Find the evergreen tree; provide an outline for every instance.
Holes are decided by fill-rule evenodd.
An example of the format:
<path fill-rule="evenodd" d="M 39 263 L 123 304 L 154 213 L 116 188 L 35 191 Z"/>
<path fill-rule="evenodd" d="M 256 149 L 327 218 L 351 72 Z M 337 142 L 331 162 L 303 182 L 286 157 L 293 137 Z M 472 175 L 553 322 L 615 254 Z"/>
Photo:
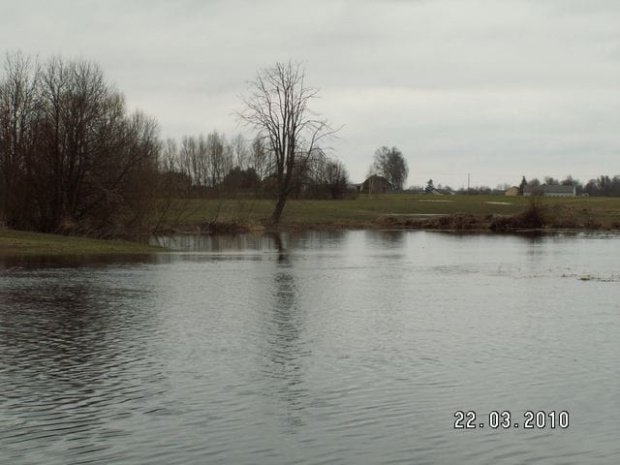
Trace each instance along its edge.
<path fill-rule="evenodd" d="M 519 195 L 523 195 L 524 194 L 524 190 L 528 183 L 524 175 L 522 178 L 522 180 L 519 186 Z"/>

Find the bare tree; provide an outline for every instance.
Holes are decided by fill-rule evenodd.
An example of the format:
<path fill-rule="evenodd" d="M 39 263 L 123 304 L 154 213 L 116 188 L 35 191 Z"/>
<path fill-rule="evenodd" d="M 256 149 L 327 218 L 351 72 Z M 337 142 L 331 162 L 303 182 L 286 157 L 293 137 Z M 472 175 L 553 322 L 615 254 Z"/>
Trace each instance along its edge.
<path fill-rule="evenodd" d="M 180 148 L 178 154 L 181 171 L 186 173 L 191 179 L 192 184 L 196 185 L 201 184 L 203 171 L 199 161 L 197 145 L 197 141 L 191 136 L 184 136 L 181 140 Z"/>
<path fill-rule="evenodd" d="M 230 144 L 230 150 L 232 154 L 233 161 L 233 165 L 237 166 L 242 170 L 249 168 L 250 158 L 250 152 L 248 149 L 246 140 L 242 134 L 237 134 L 232 140 Z"/>
<path fill-rule="evenodd" d="M 39 67 L 34 61 L 17 54 L 8 57 L 0 83 L 0 187 L 7 224 L 12 227 L 50 232 L 78 232 L 103 236 L 124 234 L 123 228 L 139 227 L 155 184 L 160 146 L 156 121 L 141 114 L 127 115 L 123 96 L 105 81 L 102 71 L 96 64 L 83 60 L 69 62 L 55 57 Z"/>
<path fill-rule="evenodd" d="M 23 214 L 20 199 L 24 199 L 28 192 L 28 186 L 20 174 L 26 160 L 32 158 L 36 139 L 35 131 L 40 115 L 39 92 L 41 74 L 39 65 L 36 61 L 18 52 L 13 54 L 7 54 L 5 61 L 5 72 L 3 78 L 0 82 L 0 196 L 2 213 L 7 219 L 17 218 Z"/>
<path fill-rule="evenodd" d="M 374 191 L 374 187 L 375 181 L 377 177 L 377 172 L 376 168 L 374 164 L 373 164 L 368 168 L 366 176 L 366 180 L 363 185 L 363 191 L 367 191 L 370 199 Z"/>
<path fill-rule="evenodd" d="M 258 134 L 253 140 L 250 149 L 250 165 L 255 171 L 261 181 L 273 170 L 273 166 L 271 152 L 266 149 L 264 142 L 265 139 Z"/>
<path fill-rule="evenodd" d="M 293 177 L 297 166 L 306 164 L 316 152 L 316 148 L 321 141 L 335 132 L 326 121 L 310 110 L 309 105 L 312 99 L 318 95 L 318 90 L 305 85 L 305 72 L 301 65 L 290 62 L 279 63 L 259 71 L 255 80 L 248 84 L 248 92 L 242 98 L 244 109 L 237 114 L 241 121 L 254 128 L 267 139 L 267 148 L 272 151 L 275 164 L 275 178 L 277 193 L 277 202 L 271 217 L 271 223 L 278 223 L 282 215 L 287 200 L 293 189 Z"/>
<path fill-rule="evenodd" d="M 327 188 L 330 198 L 335 200 L 344 198 L 347 192 L 348 178 L 348 173 L 341 161 L 328 160 L 324 165 L 323 170 L 323 183 Z"/>
<path fill-rule="evenodd" d="M 207 168 L 209 185 L 218 192 L 219 187 L 225 176 L 232 167 L 233 163 L 232 157 L 232 153 L 228 145 L 224 136 L 220 135 L 216 130 L 207 135 L 205 146 L 207 157 Z"/>
<path fill-rule="evenodd" d="M 377 172 L 388 180 L 396 190 L 402 190 L 405 181 L 406 181 L 408 174 L 408 168 L 407 163 L 402 153 L 397 147 L 388 148 L 384 146 L 375 151 L 375 157 L 374 166 Z"/>

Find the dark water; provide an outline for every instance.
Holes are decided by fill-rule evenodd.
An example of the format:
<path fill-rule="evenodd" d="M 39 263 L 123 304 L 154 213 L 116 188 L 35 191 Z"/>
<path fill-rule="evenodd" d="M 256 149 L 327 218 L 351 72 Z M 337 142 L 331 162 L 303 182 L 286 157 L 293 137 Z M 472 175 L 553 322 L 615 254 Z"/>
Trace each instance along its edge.
<path fill-rule="evenodd" d="M 509 464 L 616 464 L 620 456 L 620 309 L 620 236 L 553 236 L 547 237 L 461 236 L 414 232 L 370 232 L 358 231 L 260 237 L 179 238 L 167 242 L 188 251 L 120 261 L 17 260 L 0 262 L 0 464 L 9 464 Z M 524 411 L 569 412 L 569 427 L 523 429 Z M 455 411 L 475 411 L 484 428 L 454 430 Z M 488 416 L 491 411 L 510 411 L 518 428 L 492 430 Z"/>

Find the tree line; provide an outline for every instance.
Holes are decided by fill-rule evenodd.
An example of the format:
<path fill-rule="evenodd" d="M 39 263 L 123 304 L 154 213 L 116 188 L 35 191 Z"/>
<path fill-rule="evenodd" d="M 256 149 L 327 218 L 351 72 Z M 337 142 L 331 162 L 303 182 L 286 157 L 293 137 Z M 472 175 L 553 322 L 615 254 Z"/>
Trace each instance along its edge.
<path fill-rule="evenodd" d="M 0 82 L 0 214 L 9 227 L 46 232 L 76 233 L 97 236 L 120 236 L 146 229 L 163 198 L 225 197 L 242 194 L 276 199 L 272 222 L 279 221 L 287 198 L 344 198 L 347 194 L 348 174 L 342 163 L 329 157 L 322 142 L 334 132 L 326 122 L 309 111 L 308 104 L 317 92 L 305 86 L 303 69 L 290 63 L 276 66 L 260 71 L 244 99 L 245 111 L 238 114 L 239 119 L 256 131 L 256 137 L 248 142 L 241 134 L 229 139 L 215 131 L 207 135 L 187 136 L 178 141 L 160 139 L 157 120 L 141 112 L 128 112 L 123 94 L 106 80 L 100 66 L 88 60 L 68 60 L 57 57 L 43 62 L 21 53 L 7 54 Z"/>
<path fill-rule="evenodd" d="M 259 135 L 248 141 L 241 133 L 229 140 L 224 134 L 214 131 L 207 135 L 185 136 L 178 142 L 174 139 L 168 139 L 164 142 L 161 155 L 160 172 L 162 177 L 166 178 L 176 192 L 193 198 L 251 196 L 257 198 L 272 198 L 276 197 L 274 157 L 263 136 Z M 347 196 L 348 172 L 342 163 L 329 157 L 320 148 L 315 148 L 310 156 L 303 154 L 303 159 L 297 160 L 291 173 L 290 197 L 297 199 L 309 198 L 316 199 L 340 199 Z"/>
<path fill-rule="evenodd" d="M 43 64 L 18 52 L 7 57 L 0 86 L 0 199 L 5 220 L 10 227 L 47 232 L 74 230 L 83 233 L 102 231 L 113 236 L 116 231 L 140 227 L 148 210 L 148 201 L 153 195 L 159 145 L 157 122 L 141 112 L 128 113 L 123 95 L 106 81 L 98 65 L 87 60 L 69 61 L 54 57 Z"/>
<path fill-rule="evenodd" d="M 620 197 L 620 175 L 616 175 L 612 177 L 606 175 L 602 175 L 596 178 L 591 179 L 584 184 L 579 180 L 573 178 L 570 174 L 562 180 L 548 176 L 544 177 L 542 182 L 537 178 L 533 178 L 529 180 L 523 178 L 522 185 L 524 180 L 527 186 L 533 187 L 537 187 L 543 184 L 552 185 L 558 185 L 575 186 L 577 194 L 586 194 L 590 196 L 601 197 Z"/>
<path fill-rule="evenodd" d="M 597 197 L 620 197 L 620 175 L 616 175 L 612 177 L 604 175 L 591 179 L 585 184 L 569 175 L 563 179 L 555 178 L 550 176 L 546 176 L 541 180 L 535 177 L 528 180 L 523 176 L 521 182 L 516 186 L 522 195 L 525 187 L 536 188 L 544 184 L 549 185 L 554 185 L 575 186 L 577 195 L 585 195 Z M 502 195 L 513 186 L 509 184 L 498 185 L 495 189 L 488 186 L 474 186 L 469 188 L 463 187 L 455 189 L 447 185 L 438 184 L 436 188 L 431 178 L 427 183 L 425 187 L 419 186 L 413 186 L 407 189 L 408 192 L 415 193 L 432 193 L 436 191 L 440 193 L 466 194 L 473 195 Z"/>
<path fill-rule="evenodd" d="M 9 227 L 47 232 L 78 233 L 99 236 L 125 236 L 132 232 L 148 229 L 159 212 L 168 213 L 173 199 L 250 197 L 274 199 L 275 203 L 270 222 L 279 222 L 288 198 L 342 199 L 359 192 L 349 187 L 348 173 L 342 163 L 330 157 L 326 142 L 339 130 L 311 109 L 311 105 L 319 90 L 306 86 L 304 68 L 292 62 L 276 64 L 258 71 L 242 98 L 243 109 L 236 114 L 238 120 L 255 132 L 251 141 L 239 134 L 229 138 L 215 130 L 206 135 L 190 135 L 177 140 L 161 140 L 157 120 L 139 111 L 129 112 L 123 94 L 108 82 L 98 64 L 85 60 L 67 60 L 56 57 L 43 62 L 20 53 L 7 54 L 0 83 L 0 213 Z M 376 151 L 365 185 L 371 191 L 370 180 L 388 190 L 402 191 L 410 169 L 399 148 L 383 146 Z M 544 183 L 576 185 L 578 192 L 596 196 L 620 196 L 620 176 L 601 176 L 584 184 L 569 176 L 561 182 L 547 176 Z M 467 190 L 471 193 L 490 193 L 492 189 L 481 187 Z M 535 187 L 539 180 L 521 181 Z M 430 180 L 425 191 L 435 191 Z"/>

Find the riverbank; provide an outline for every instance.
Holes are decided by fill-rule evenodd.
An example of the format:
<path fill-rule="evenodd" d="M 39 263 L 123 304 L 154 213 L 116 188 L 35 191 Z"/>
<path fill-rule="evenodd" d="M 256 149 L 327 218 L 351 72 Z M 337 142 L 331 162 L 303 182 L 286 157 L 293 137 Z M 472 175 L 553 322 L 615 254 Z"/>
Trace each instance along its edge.
<path fill-rule="evenodd" d="M 173 225 L 165 233 L 199 233 L 206 234 L 319 229 L 413 229 L 502 232 L 537 229 L 556 230 L 603 230 L 620 229 L 620 198 L 537 198 L 533 204 L 530 198 L 487 196 L 436 196 L 401 194 L 363 195 L 354 200 L 290 200 L 279 225 L 269 225 L 264 219 L 269 217 L 273 203 L 267 200 L 192 200 L 187 207 L 187 214 L 183 215 L 183 220 Z"/>
<path fill-rule="evenodd" d="M 434 196 L 399 194 L 361 196 L 354 200 L 322 201 L 290 200 L 279 225 L 269 225 L 263 220 L 269 216 L 273 203 L 267 200 L 192 200 L 183 212 L 174 213 L 183 220 L 160 230 L 160 234 L 230 234 L 287 231 L 353 229 L 376 229 L 429 230 L 483 232 L 512 232 L 530 230 L 554 231 L 559 230 L 620 230 L 620 198 L 563 198 L 539 199 L 534 203 L 522 197 L 472 196 Z M 149 254 L 168 250 L 142 243 L 113 240 L 102 240 L 0 229 L 0 255 L 110 255 Z"/>
<path fill-rule="evenodd" d="M 116 240 L 101 240 L 70 236 L 66 236 L 20 231 L 5 229 L 0 229 L 0 256 L 15 255 L 61 255 L 65 256 L 72 255 L 110 255 L 149 254 L 168 250 L 159 247 L 155 247 L 140 243 Z"/>

